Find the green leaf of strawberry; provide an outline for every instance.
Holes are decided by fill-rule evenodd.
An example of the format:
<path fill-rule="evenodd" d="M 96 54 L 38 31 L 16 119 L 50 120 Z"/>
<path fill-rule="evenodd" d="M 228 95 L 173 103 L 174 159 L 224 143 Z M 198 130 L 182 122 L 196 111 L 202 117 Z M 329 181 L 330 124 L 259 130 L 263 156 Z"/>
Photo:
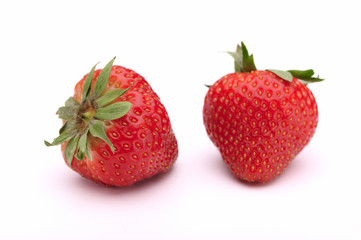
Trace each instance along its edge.
<path fill-rule="evenodd" d="M 52 142 L 44 141 L 46 146 L 55 146 L 67 142 L 64 154 L 68 165 L 71 166 L 72 161 L 74 154 L 77 159 L 82 160 L 85 156 L 91 160 L 91 157 L 87 140 L 88 140 L 88 134 L 101 139 L 108 144 L 114 153 L 114 146 L 107 136 L 104 129 L 103 120 L 112 120 L 120 118 L 128 113 L 132 105 L 130 102 L 120 101 L 121 102 L 111 103 L 120 97 L 130 89 L 130 87 L 123 89 L 113 89 L 103 94 L 103 92 L 107 84 L 115 57 L 104 67 L 104 68 L 100 73 L 95 83 L 93 93 L 91 87 L 92 81 L 97 64 L 93 66 L 84 80 L 81 104 L 73 97 L 68 98 L 64 106 L 59 108 L 57 112 L 58 116 L 65 122 L 59 132 L 60 135 Z"/>
<path fill-rule="evenodd" d="M 307 70 L 288 70 L 294 77 L 303 81 L 307 83 L 319 82 L 325 80 L 318 77 L 313 77 L 314 73 L 315 72 L 311 69 Z"/>
<path fill-rule="evenodd" d="M 78 144 L 78 152 L 80 152 L 84 153 L 87 158 L 91 159 L 91 155 L 90 155 L 88 146 L 87 141 L 88 133 L 89 129 L 87 129 L 85 133 L 80 137 Z M 82 160 L 81 158 L 80 160 Z"/>
<path fill-rule="evenodd" d="M 98 63 L 94 65 L 91 70 L 88 74 L 84 82 L 82 96 L 82 101 L 83 103 L 89 94 L 90 87 L 94 73 L 95 69 L 98 64 Z"/>
<path fill-rule="evenodd" d="M 104 68 L 100 73 L 96 82 L 94 89 L 93 95 L 97 96 L 96 97 L 101 95 L 108 81 L 112 67 L 115 57 L 114 57 Z"/>
<path fill-rule="evenodd" d="M 248 51 L 244 43 L 242 41 L 240 47 L 238 44 L 235 52 L 227 52 L 234 58 L 235 64 L 235 72 L 249 72 L 257 70 L 256 66 L 255 66 L 253 58 L 253 54 L 251 55 L 248 54 Z"/>
<path fill-rule="evenodd" d="M 313 77 L 314 73 L 315 72 L 311 69 L 307 70 L 291 70 L 285 71 L 272 69 L 268 69 L 266 70 L 272 72 L 281 78 L 287 81 L 292 82 L 293 78 L 294 77 L 300 80 L 306 84 L 310 83 L 323 81 L 325 79 L 321 79 L 318 77 Z"/>
<path fill-rule="evenodd" d="M 130 109 L 132 104 L 128 102 L 116 102 L 118 103 L 114 103 L 105 107 L 99 108 L 94 116 L 95 118 L 103 120 L 112 120 L 117 119 L 125 115 Z"/>
<path fill-rule="evenodd" d="M 114 147 L 113 145 L 107 136 L 105 131 L 104 126 L 102 122 L 98 120 L 94 120 L 89 129 L 90 133 L 95 137 L 101 138 L 104 141 L 109 145 L 112 151 L 113 153 L 114 151 Z"/>
<path fill-rule="evenodd" d="M 70 167 L 72 162 L 73 156 L 76 150 L 79 138 L 79 135 L 77 135 L 77 136 L 69 140 L 69 141 L 66 146 L 65 151 L 65 157 L 67 162 Z"/>
<path fill-rule="evenodd" d="M 77 132 L 76 133 L 75 129 L 73 130 L 64 132 L 58 136 L 58 137 L 54 139 L 52 143 L 50 143 L 46 141 L 45 142 L 46 145 L 49 146 L 55 146 L 67 141 L 71 139 L 76 136 Z"/>
<path fill-rule="evenodd" d="M 104 95 L 96 100 L 98 107 L 102 107 L 110 103 L 121 96 L 127 91 L 130 89 L 128 88 L 126 89 L 113 89 L 104 94 Z"/>
<path fill-rule="evenodd" d="M 293 78 L 292 74 L 290 72 L 279 70 L 271 69 L 267 69 L 267 71 L 269 71 L 275 74 L 281 78 L 287 81 L 292 82 Z"/>

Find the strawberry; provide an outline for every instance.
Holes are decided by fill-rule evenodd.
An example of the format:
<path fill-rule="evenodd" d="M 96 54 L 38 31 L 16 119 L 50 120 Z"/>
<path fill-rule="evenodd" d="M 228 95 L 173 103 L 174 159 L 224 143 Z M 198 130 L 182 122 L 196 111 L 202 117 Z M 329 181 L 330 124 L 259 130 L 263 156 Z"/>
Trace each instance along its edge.
<path fill-rule="evenodd" d="M 241 46 L 237 46 L 236 52 L 228 52 L 235 59 L 235 72 L 224 76 L 210 86 L 205 98 L 203 110 L 203 120 L 208 135 L 219 150 L 223 160 L 237 178 L 250 182 L 267 182 L 280 175 L 302 149 L 309 143 L 315 132 L 318 122 L 318 109 L 316 101 L 311 91 L 305 84 L 324 80 L 313 76 L 315 72 L 311 69 L 303 71 L 295 70 L 284 71 L 278 70 L 257 70 L 253 60 L 253 55 L 249 55 L 243 41 Z"/>
<path fill-rule="evenodd" d="M 127 186 L 161 173 L 167 172 L 175 161 L 178 155 L 177 141 L 173 132 L 167 112 L 157 95 L 145 79 L 134 71 L 120 66 L 113 66 L 114 58 L 103 69 L 95 70 L 96 66 L 76 84 L 74 96 L 65 101 L 65 106 L 59 108 L 57 113 L 63 121 L 63 125 L 60 131 L 60 135 L 51 143 L 44 141 L 47 146 L 61 145 L 61 150 L 66 164 L 79 174 L 95 182 L 111 186 Z"/>

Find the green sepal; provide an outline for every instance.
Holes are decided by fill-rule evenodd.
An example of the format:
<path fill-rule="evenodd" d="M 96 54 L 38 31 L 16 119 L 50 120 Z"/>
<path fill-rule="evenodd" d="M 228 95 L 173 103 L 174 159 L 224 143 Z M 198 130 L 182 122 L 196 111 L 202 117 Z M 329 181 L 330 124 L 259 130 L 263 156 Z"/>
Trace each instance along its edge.
<path fill-rule="evenodd" d="M 75 130 L 73 131 L 66 131 L 62 133 L 56 138 L 55 138 L 53 142 L 51 143 L 47 141 L 44 141 L 45 145 L 48 146 L 53 146 L 58 145 L 65 142 L 69 140 L 75 136 L 77 132 Z"/>
<path fill-rule="evenodd" d="M 299 79 L 306 79 L 310 78 L 314 75 L 314 71 L 311 69 L 307 69 L 309 70 L 288 70 L 288 72 L 289 72 L 295 77 Z"/>
<path fill-rule="evenodd" d="M 238 44 L 235 52 L 226 52 L 229 54 L 234 58 L 234 64 L 235 72 L 240 72 L 242 71 L 241 68 L 243 57 L 243 55 L 241 47 Z"/>
<path fill-rule="evenodd" d="M 243 72 L 247 72 L 256 71 L 257 69 L 254 62 L 253 55 L 254 54 L 249 55 L 248 52 L 248 51 L 244 43 L 242 42 L 241 41 L 243 55 L 242 64 L 242 70 Z"/>
<path fill-rule="evenodd" d="M 60 107 L 57 112 L 58 115 L 60 119 L 66 120 L 70 120 L 73 119 L 76 114 L 76 111 L 70 107 L 67 107 L 63 106 L 65 107 Z"/>
<path fill-rule="evenodd" d="M 85 159 L 84 158 L 84 153 L 80 151 L 79 152 L 79 147 L 75 155 L 76 159 L 81 160 Z"/>
<path fill-rule="evenodd" d="M 83 157 L 81 159 L 77 158 L 80 160 L 82 160 L 84 158 L 84 154 L 89 159 L 91 159 L 91 156 L 89 152 L 87 140 L 89 129 L 87 129 L 85 133 L 80 137 L 78 145 L 78 152 L 82 153 L 83 154 L 79 157 Z"/>
<path fill-rule="evenodd" d="M 79 135 L 77 135 L 77 136 L 71 139 L 70 139 L 65 148 L 65 149 L 64 153 L 67 164 L 71 167 L 71 165 L 75 151 L 76 151 L 79 139 Z"/>
<path fill-rule="evenodd" d="M 86 147 L 84 152 L 86 157 L 91 160 L 92 160 L 91 154 L 90 153 L 88 144 L 86 144 Z"/>
<path fill-rule="evenodd" d="M 320 82 L 324 80 L 318 77 L 313 77 L 314 73 L 315 72 L 311 69 L 307 69 L 309 70 L 287 70 L 296 78 L 302 80 L 307 83 Z"/>
<path fill-rule="evenodd" d="M 117 102 L 102 108 L 97 109 L 96 113 L 94 116 L 95 118 L 103 120 L 112 120 L 120 118 L 129 112 L 130 109 L 132 105 L 130 102 L 121 101 L 123 102 Z"/>
<path fill-rule="evenodd" d="M 253 55 L 249 55 L 248 51 L 244 43 L 242 41 L 240 47 L 238 44 L 235 52 L 227 52 L 234 58 L 235 72 L 247 72 L 256 71 L 257 69 L 254 62 Z"/>
<path fill-rule="evenodd" d="M 79 142 L 79 149 L 81 152 L 85 152 L 85 150 L 87 143 L 87 135 L 89 130 L 88 130 L 80 137 Z"/>
<path fill-rule="evenodd" d="M 100 96 L 104 89 L 107 83 L 110 76 L 110 74 L 115 57 L 104 67 L 104 68 L 99 74 L 94 87 L 93 95 L 98 96 Z"/>
<path fill-rule="evenodd" d="M 99 108 L 105 106 L 121 96 L 127 91 L 128 91 L 130 87 L 129 88 L 123 89 L 114 89 L 110 90 L 101 97 L 99 97 L 96 101 L 97 104 Z"/>
<path fill-rule="evenodd" d="M 99 62 L 93 66 L 91 70 L 88 74 L 84 81 L 83 86 L 82 98 L 82 102 L 84 102 L 88 95 L 89 95 L 91 83 L 92 83 L 92 79 L 95 71 L 95 69 Z"/>
<path fill-rule="evenodd" d="M 76 110 L 80 108 L 81 105 L 76 101 L 74 97 L 70 97 L 66 100 L 65 105 L 67 107 L 68 107 L 76 109 Z"/>
<path fill-rule="evenodd" d="M 68 126 L 68 122 L 65 122 L 61 128 L 60 127 L 59 134 L 60 134 L 64 132 L 66 130 Z"/>
<path fill-rule="evenodd" d="M 70 97 L 66 100 L 65 105 L 65 106 L 59 108 L 56 113 L 59 117 L 61 119 L 66 120 L 70 120 L 76 117 L 77 111 L 79 110 L 80 106 L 80 104 L 72 97 Z"/>
<path fill-rule="evenodd" d="M 293 81 L 293 77 L 291 73 L 287 71 L 279 70 L 271 69 L 267 69 L 267 71 L 269 71 L 275 74 L 281 78 L 287 81 L 291 82 Z"/>
<path fill-rule="evenodd" d="M 98 120 L 93 120 L 91 124 L 89 130 L 91 134 L 95 137 L 99 137 L 100 138 L 108 144 L 111 149 L 111 150 L 114 154 L 114 147 L 113 145 L 107 136 L 102 122 Z"/>
<path fill-rule="evenodd" d="M 269 71 L 275 74 L 281 78 L 287 81 L 292 82 L 294 77 L 300 80 L 306 84 L 308 83 L 319 82 L 325 80 L 318 77 L 313 77 L 314 73 L 315 72 L 311 69 L 305 70 L 290 70 L 286 71 L 280 70 L 271 69 L 267 69 L 267 71 Z"/>
<path fill-rule="evenodd" d="M 68 120 L 70 121 L 66 121 L 62 127 L 60 128 L 59 133 L 60 134 L 61 134 L 66 131 L 71 131 L 76 129 L 76 120 Z"/>

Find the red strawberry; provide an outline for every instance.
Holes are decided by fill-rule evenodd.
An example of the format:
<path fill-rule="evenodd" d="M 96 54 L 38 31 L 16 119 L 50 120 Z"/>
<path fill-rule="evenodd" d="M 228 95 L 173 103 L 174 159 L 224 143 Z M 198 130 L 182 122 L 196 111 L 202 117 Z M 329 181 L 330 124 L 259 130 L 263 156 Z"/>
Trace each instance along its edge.
<path fill-rule="evenodd" d="M 242 46 L 237 46 L 236 52 L 229 52 L 234 57 L 236 72 L 224 76 L 211 86 L 205 98 L 203 113 L 204 124 L 211 140 L 218 148 L 224 161 L 236 177 L 249 182 L 267 182 L 282 173 L 296 155 L 307 145 L 314 134 L 318 123 L 318 110 L 315 98 L 305 83 L 315 82 L 324 80 L 314 76 L 313 70 L 298 71 L 294 70 L 287 71 L 273 70 L 257 70 L 253 60 L 253 55 L 249 56 L 246 48 L 242 41 Z"/>
<path fill-rule="evenodd" d="M 74 97 L 70 97 L 66 102 L 64 107 L 59 108 L 57 113 L 65 125 L 60 129 L 60 135 L 51 143 L 44 141 L 47 146 L 61 145 L 63 156 L 68 166 L 81 175 L 96 182 L 113 186 L 127 186 L 160 173 L 167 172 L 175 161 L 178 155 L 177 141 L 173 132 L 169 118 L 165 108 L 157 95 L 143 77 L 131 70 L 120 66 L 113 66 L 114 58 L 101 70 L 95 70 L 96 65 L 91 69 L 90 73 L 84 76 L 75 87 Z"/>

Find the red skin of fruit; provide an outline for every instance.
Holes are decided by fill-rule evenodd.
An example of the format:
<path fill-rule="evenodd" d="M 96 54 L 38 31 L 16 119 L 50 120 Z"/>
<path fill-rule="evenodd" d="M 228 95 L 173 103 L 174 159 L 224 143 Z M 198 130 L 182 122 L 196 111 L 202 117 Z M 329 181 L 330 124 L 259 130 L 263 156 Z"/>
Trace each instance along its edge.
<path fill-rule="evenodd" d="M 307 86 L 294 77 L 292 82 L 286 81 L 269 71 L 258 70 L 247 73 L 232 73 L 223 77 L 210 87 L 205 99 L 203 111 L 203 118 L 205 127 L 210 138 L 220 151 L 223 160 L 237 178 L 250 182 L 267 182 L 281 174 L 299 152 L 307 145 L 314 134 L 318 123 L 318 109 L 314 96 Z"/>
<path fill-rule="evenodd" d="M 132 86 L 128 91 L 114 102 L 123 101 L 127 101 L 133 104 L 129 112 L 120 119 L 104 121 L 104 125 L 106 134 L 115 147 L 115 151 L 113 154 L 108 144 L 99 138 L 89 135 L 88 142 L 92 161 L 85 157 L 83 160 L 79 160 L 74 156 L 70 167 L 84 177 L 99 183 L 111 186 L 128 186 L 135 183 L 158 174 L 167 172 L 174 163 L 178 155 L 178 150 L 177 141 L 173 132 L 167 112 L 156 93 L 152 89 L 144 78 L 132 70 L 119 66 L 113 65 L 108 83 L 103 92 L 116 88 L 124 89 Z M 75 86 L 74 98 L 80 103 L 83 88 L 83 84 L 86 77 L 86 74 Z M 95 81 L 101 70 L 100 68 L 94 72 L 92 83 L 92 90 L 94 85 Z M 65 162 L 64 152 L 67 141 L 60 145 Z"/>

